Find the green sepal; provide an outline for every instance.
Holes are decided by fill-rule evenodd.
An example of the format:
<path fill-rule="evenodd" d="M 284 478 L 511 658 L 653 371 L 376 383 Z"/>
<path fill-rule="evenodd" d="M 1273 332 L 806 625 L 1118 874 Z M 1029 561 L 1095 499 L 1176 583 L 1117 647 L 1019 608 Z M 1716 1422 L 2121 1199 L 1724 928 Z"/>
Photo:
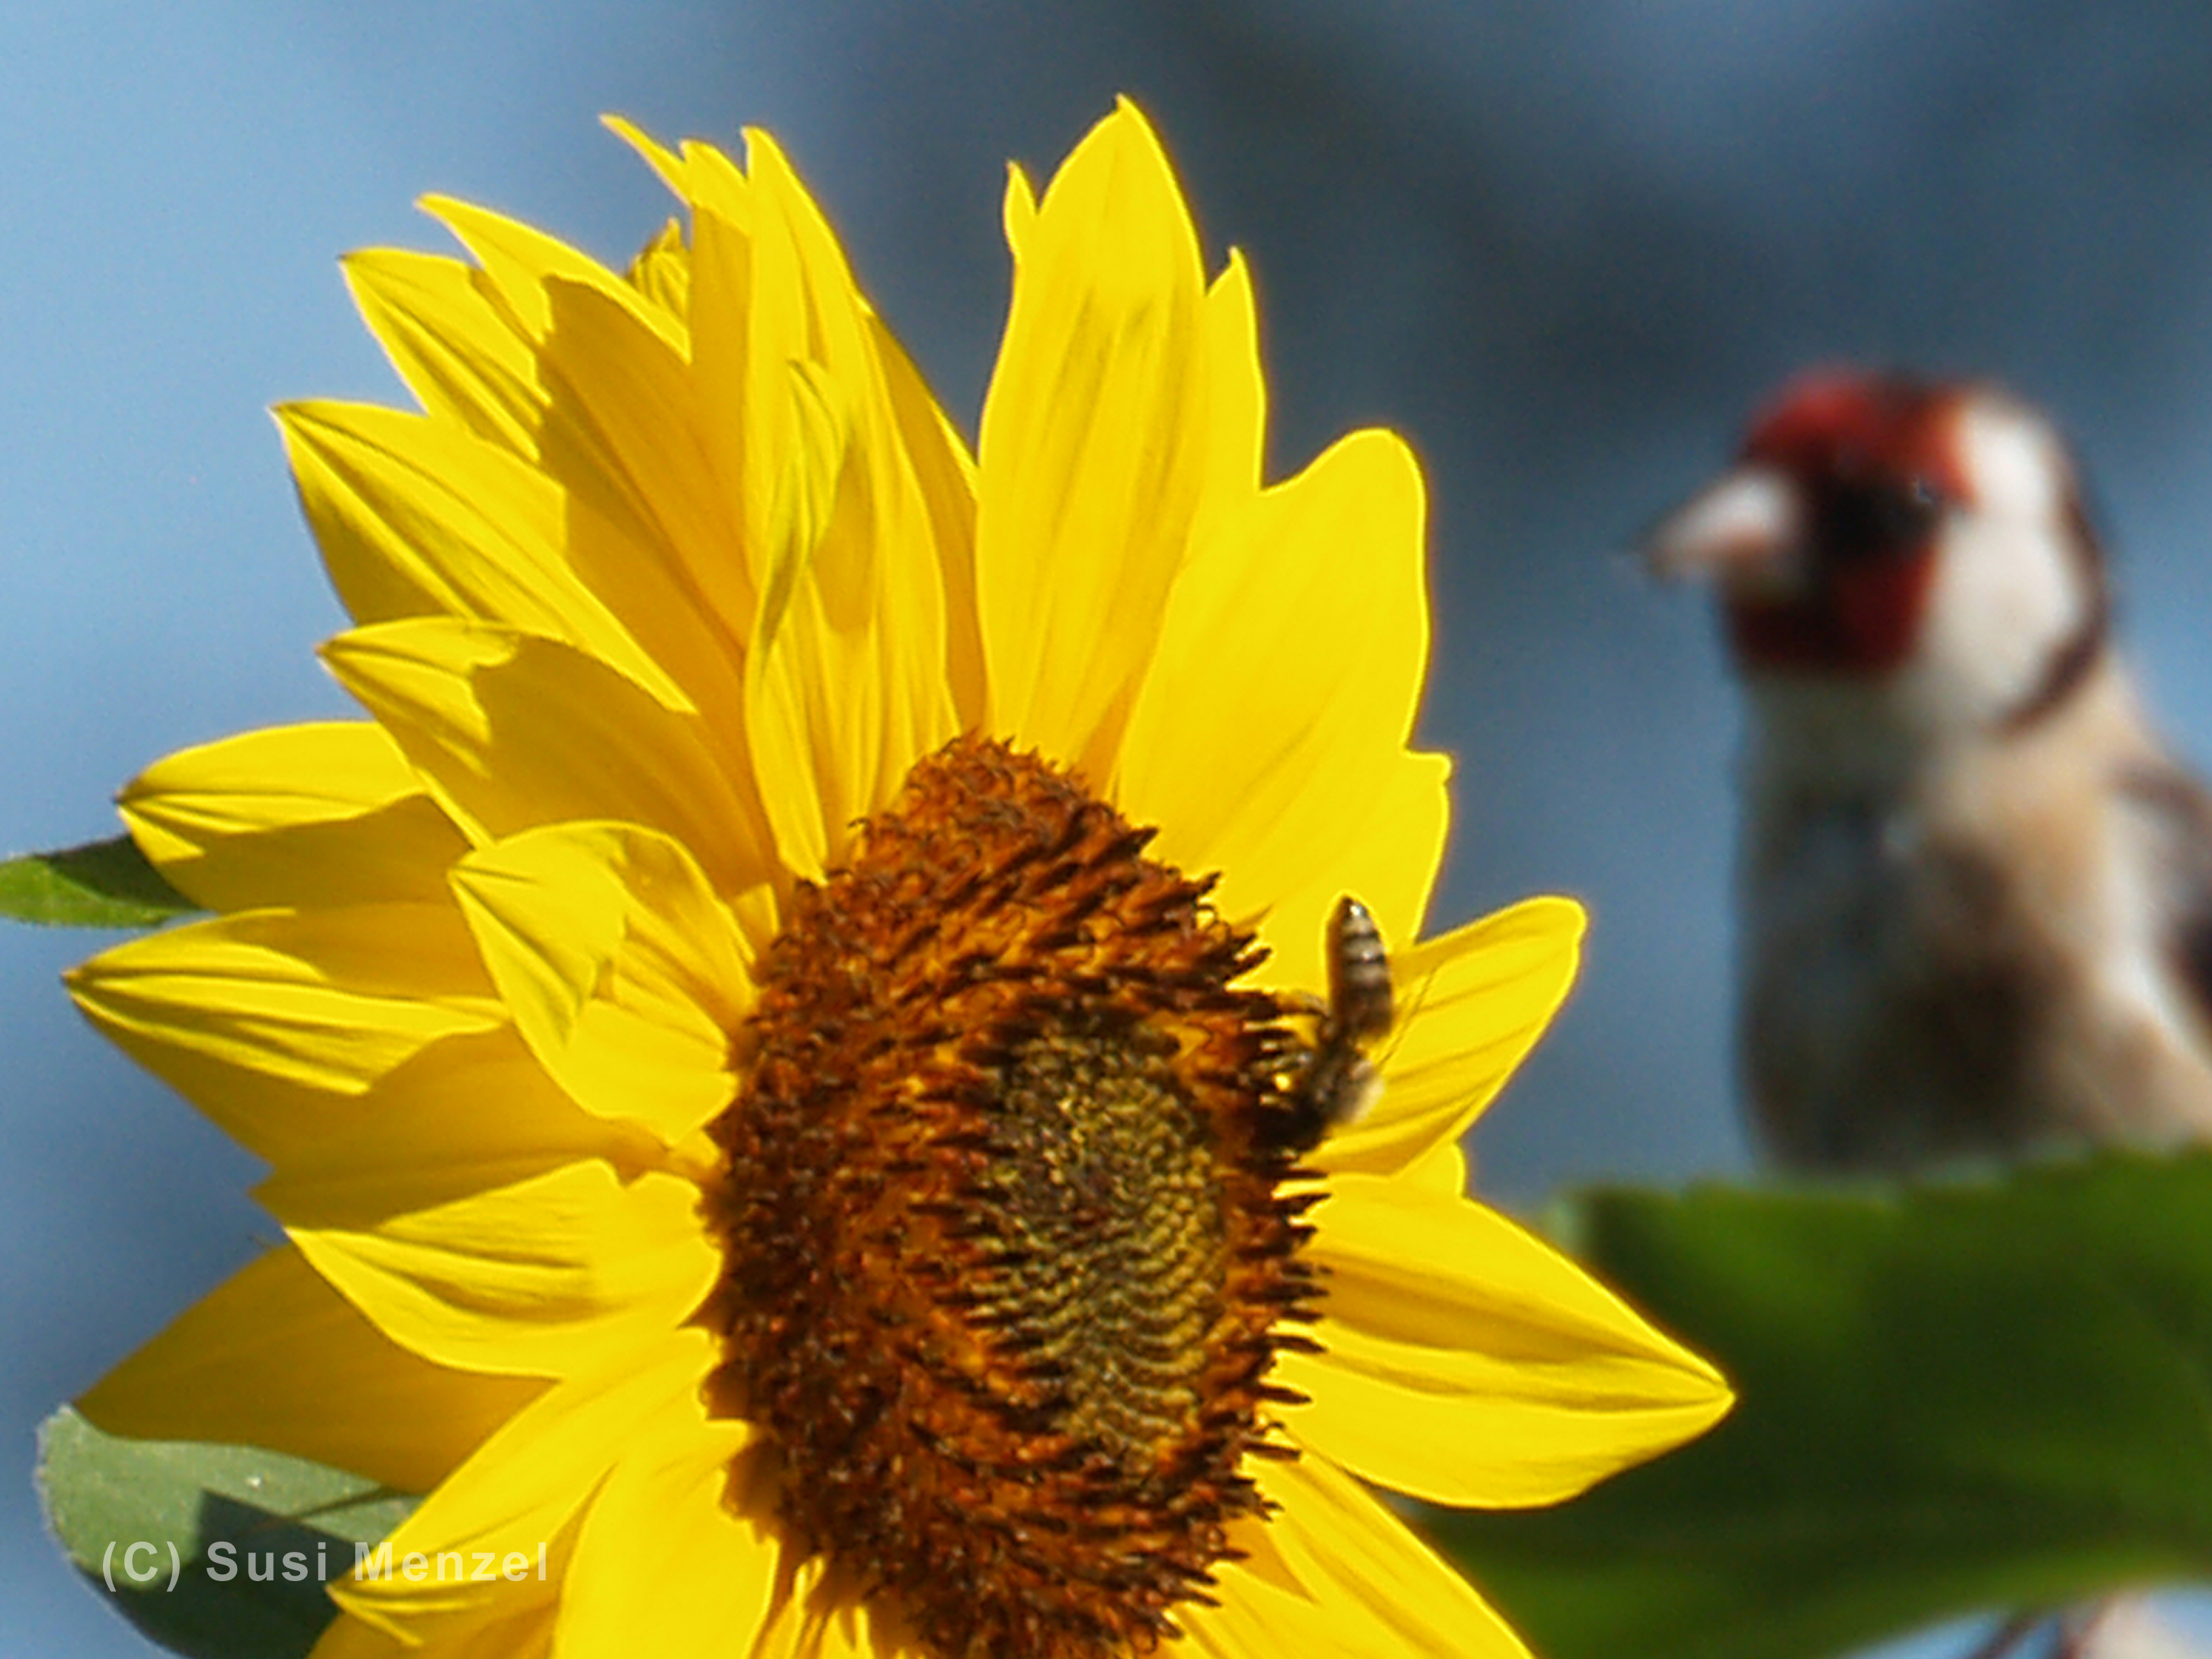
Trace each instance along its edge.
<path fill-rule="evenodd" d="M 66 1407 L 47 1419 L 41 1431 L 39 1484 L 49 1525 L 74 1565 L 99 1594 L 155 1643 L 198 1659 L 303 1659 L 337 1613 L 325 1590 L 355 1568 L 355 1544 L 373 1544 L 394 1530 L 418 1501 L 348 1473 L 252 1447 L 126 1438 L 106 1435 Z M 284 1577 L 295 1562 L 303 1577 Z"/>
<path fill-rule="evenodd" d="M 149 928 L 203 908 L 172 887 L 128 836 L 54 851 L 27 854 L 0 862 L 0 916 L 43 925 L 139 929 Z"/>

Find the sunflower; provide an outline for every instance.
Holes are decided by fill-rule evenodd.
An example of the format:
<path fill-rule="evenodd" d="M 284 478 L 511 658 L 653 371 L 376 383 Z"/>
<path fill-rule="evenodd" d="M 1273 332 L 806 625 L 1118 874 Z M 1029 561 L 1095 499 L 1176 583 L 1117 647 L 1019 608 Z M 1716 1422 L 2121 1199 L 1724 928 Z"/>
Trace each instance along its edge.
<path fill-rule="evenodd" d="M 323 657 L 373 719 L 254 732 L 159 762 L 121 798 L 139 846 L 214 918 L 112 949 L 70 977 L 89 1018 L 273 1167 L 259 1194 L 288 1236 L 102 1382 L 82 1406 L 112 1431 L 268 1445 L 428 1495 L 339 1601 L 319 1655 L 907 1654 L 939 1659 L 1519 1651 L 1496 1615 L 1370 1489 L 1455 1505 L 1542 1504 L 1701 1431 L 1727 1407 L 1722 1381 L 1543 1244 L 1467 1197 L 1458 1138 L 1544 1026 L 1572 976 L 1581 913 L 1549 898 L 1419 941 L 1447 830 L 1446 760 L 1407 749 L 1427 656 L 1421 478 L 1402 442 L 1361 432 L 1281 483 L 1262 483 L 1264 402 L 1250 279 L 1235 254 L 1213 280 L 1157 138 L 1126 103 L 1084 139 L 1039 199 L 1017 169 L 1005 198 L 1013 297 L 973 456 L 855 283 L 833 234 L 771 139 L 749 134 L 746 164 L 616 126 L 688 208 L 620 276 L 520 223 L 448 199 L 427 202 L 474 259 L 375 250 L 348 262 L 352 289 L 422 412 L 307 403 L 279 412 L 303 505 L 354 626 Z M 1400 1014 L 1386 1036 L 1346 1000 L 1388 962 Z"/>

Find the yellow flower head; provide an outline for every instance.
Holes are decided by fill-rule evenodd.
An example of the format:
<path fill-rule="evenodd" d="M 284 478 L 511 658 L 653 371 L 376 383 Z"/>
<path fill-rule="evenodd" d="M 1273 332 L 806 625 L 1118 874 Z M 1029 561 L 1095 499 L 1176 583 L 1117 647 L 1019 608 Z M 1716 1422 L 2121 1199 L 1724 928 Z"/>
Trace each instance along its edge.
<path fill-rule="evenodd" d="M 1581 915 L 1551 899 L 1419 941 L 1447 825 L 1444 759 L 1407 749 L 1426 660 L 1421 479 L 1398 439 L 1362 432 L 1284 483 L 1262 484 L 1264 398 L 1249 280 L 1237 258 L 1212 281 L 1158 140 L 1126 104 L 1085 137 L 1038 201 L 1018 171 L 1006 194 L 1012 307 L 973 458 L 856 285 L 833 234 L 770 139 L 749 134 L 746 167 L 701 144 L 672 153 L 618 125 L 689 210 L 623 275 L 485 210 L 431 201 L 473 262 L 380 250 L 349 263 L 355 294 L 423 412 L 308 403 L 280 414 L 304 506 L 354 627 L 324 656 L 373 720 L 254 732 L 161 761 L 123 796 L 131 831 L 173 884 L 220 915 L 106 952 L 71 977 L 90 1018 L 274 1166 L 260 1194 L 289 1237 L 103 1382 L 82 1405 L 113 1431 L 270 1445 L 428 1495 L 392 1540 L 393 1572 L 346 1581 L 320 1655 L 912 1655 L 942 1659 L 1518 1651 L 1485 1605 L 1369 1492 L 1370 1482 L 1449 1505 L 1545 1504 L 1700 1431 L 1726 1407 L 1721 1381 L 1543 1245 L 1466 1197 L 1456 1139 L 1534 1039 L 1571 980 Z"/>

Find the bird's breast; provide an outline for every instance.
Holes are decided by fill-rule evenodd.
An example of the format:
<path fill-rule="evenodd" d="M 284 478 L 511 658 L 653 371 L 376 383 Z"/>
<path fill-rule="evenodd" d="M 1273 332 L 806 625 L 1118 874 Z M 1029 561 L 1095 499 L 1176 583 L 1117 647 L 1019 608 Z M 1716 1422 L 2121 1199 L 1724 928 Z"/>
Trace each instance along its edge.
<path fill-rule="evenodd" d="M 1800 1168 L 1898 1168 L 2013 1145 L 2021 1112 L 2034 1112 L 2036 1020 L 2059 993 L 2060 966 L 2027 927 L 2001 865 L 1932 831 L 1904 805 L 1844 801 L 1799 811 L 1767 823 L 1747 851 L 1741 1019 L 1745 1084 L 1757 1129 L 1778 1162 Z"/>

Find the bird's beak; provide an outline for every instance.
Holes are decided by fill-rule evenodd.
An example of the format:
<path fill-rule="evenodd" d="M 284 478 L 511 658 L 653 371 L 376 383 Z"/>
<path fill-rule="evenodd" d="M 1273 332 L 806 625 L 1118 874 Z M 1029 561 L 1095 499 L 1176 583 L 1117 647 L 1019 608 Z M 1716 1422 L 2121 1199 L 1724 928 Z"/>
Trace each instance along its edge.
<path fill-rule="evenodd" d="M 1662 519 L 1643 539 L 1641 550 L 1647 569 L 1663 580 L 1710 580 L 1740 597 L 1785 595 L 1797 588 L 1802 579 L 1802 510 L 1797 489 L 1789 477 L 1767 466 L 1747 463 L 1728 472 Z"/>

